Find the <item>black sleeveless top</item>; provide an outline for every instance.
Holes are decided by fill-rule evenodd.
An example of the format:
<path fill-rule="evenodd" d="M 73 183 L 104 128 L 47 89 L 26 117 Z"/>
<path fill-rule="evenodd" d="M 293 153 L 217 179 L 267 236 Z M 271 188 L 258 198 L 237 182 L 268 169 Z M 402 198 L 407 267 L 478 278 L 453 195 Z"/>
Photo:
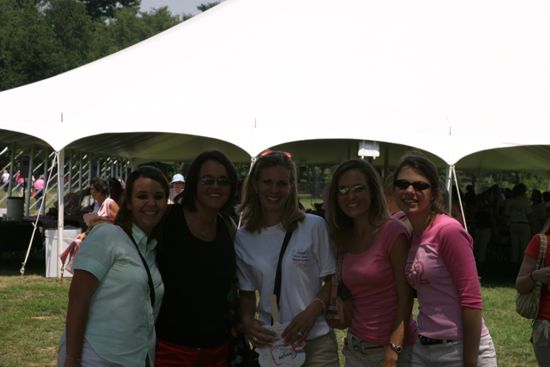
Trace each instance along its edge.
<path fill-rule="evenodd" d="M 227 297 L 235 277 L 236 266 L 234 249 L 229 230 L 222 219 L 218 219 L 215 239 L 209 242 L 201 240 L 192 235 L 187 225 L 181 204 L 170 205 L 166 218 L 162 243 L 158 246 L 157 258 L 158 266 L 164 282 L 165 292 L 156 326 L 157 339 L 178 345 L 196 348 L 205 348 L 219 346 L 228 340 L 230 326 L 227 319 L 229 308 Z"/>

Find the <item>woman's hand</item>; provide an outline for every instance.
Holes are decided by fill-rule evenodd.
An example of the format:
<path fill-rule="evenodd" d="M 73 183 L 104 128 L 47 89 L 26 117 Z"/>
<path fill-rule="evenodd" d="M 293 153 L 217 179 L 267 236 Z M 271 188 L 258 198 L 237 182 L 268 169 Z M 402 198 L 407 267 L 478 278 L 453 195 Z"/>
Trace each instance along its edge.
<path fill-rule="evenodd" d="M 314 301 L 303 311 L 296 315 L 283 332 L 282 335 L 286 343 L 293 345 L 303 345 L 311 329 L 315 323 L 318 317 L 324 310 L 324 305 L 320 302 Z"/>
<path fill-rule="evenodd" d="M 531 275 L 532 279 L 536 282 L 541 282 L 545 284 L 549 284 L 550 282 L 550 267 L 544 267 L 537 270 L 532 271 Z"/>
<path fill-rule="evenodd" d="M 244 316 L 242 319 L 242 323 L 245 333 L 254 347 L 259 347 L 259 348 L 271 345 L 273 340 L 276 336 L 275 332 L 272 331 L 264 327 L 262 322 L 253 318 L 252 316 Z"/>
<path fill-rule="evenodd" d="M 252 344 L 256 347 L 262 347 L 270 345 L 276 336 L 274 332 L 264 327 L 262 322 L 254 318 L 256 310 L 256 296 L 254 291 L 249 291 L 239 290 L 241 318 L 241 323 L 245 333 Z"/>
<path fill-rule="evenodd" d="M 97 221 L 100 217 L 96 214 L 98 213 L 89 212 L 91 213 L 86 213 L 83 215 L 83 219 L 85 223 L 88 227 L 91 227 L 95 221 Z"/>
<path fill-rule="evenodd" d="M 380 366 L 381 367 L 397 367 L 398 355 L 389 345 L 387 348 L 386 346 L 385 352 L 384 359 Z"/>

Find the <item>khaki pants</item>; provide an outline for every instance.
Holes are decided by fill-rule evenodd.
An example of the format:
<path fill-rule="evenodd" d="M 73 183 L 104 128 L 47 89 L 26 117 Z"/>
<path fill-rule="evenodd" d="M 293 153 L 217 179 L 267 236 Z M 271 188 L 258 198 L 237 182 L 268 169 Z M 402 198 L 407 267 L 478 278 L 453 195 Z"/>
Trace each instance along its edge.
<path fill-rule="evenodd" d="M 422 345 L 418 340 L 414 346 L 410 367 L 463 367 L 463 340 L 443 344 L 427 345 Z M 478 359 L 478 367 L 497 367 L 496 351 L 490 334 L 480 338 L 480 343 Z"/>
<path fill-rule="evenodd" d="M 302 367 L 339 367 L 338 346 L 335 334 L 333 330 L 325 335 L 307 341 L 305 346 L 306 360 Z"/>
<path fill-rule="evenodd" d="M 346 338 L 348 342 L 346 346 L 344 346 L 343 353 L 346 359 L 345 362 L 345 367 L 377 367 L 381 366 L 384 360 L 386 346 L 369 343 L 360 340 L 348 331 Z M 404 347 L 402 352 L 399 355 L 397 366 L 400 367 L 408 367 L 410 364 L 410 360 L 412 352 L 412 346 Z M 353 345 L 360 342 L 368 347 L 361 351 L 359 348 L 354 348 Z"/>

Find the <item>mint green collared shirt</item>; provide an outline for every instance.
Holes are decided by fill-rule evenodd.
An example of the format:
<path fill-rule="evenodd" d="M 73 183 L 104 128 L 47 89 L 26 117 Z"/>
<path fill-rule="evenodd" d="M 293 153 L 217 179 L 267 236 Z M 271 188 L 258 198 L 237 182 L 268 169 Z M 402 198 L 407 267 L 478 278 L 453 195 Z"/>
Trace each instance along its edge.
<path fill-rule="evenodd" d="M 102 224 L 94 227 L 83 242 L 74 262 L 74 269 L 84 270 L 94 275 L 99 281 L 99 285 L 91 299 L 85 334 L 85 338 L 98 356 L 109 362 L 130 367 L 135 366 L 143 367 L 147 356 L 152 367 L 154 365 L 155 335 L 154 326 L 164 292 L 164 287 L 156 262 L 156 239 L 148 243 L 146 234 L 133 224 L 132 235 L 149 267 L 155 289 L 155 306 L 153 311 L 150 300 L 148 276 L 134 244 L 120 226 L 109 224 Z"/>

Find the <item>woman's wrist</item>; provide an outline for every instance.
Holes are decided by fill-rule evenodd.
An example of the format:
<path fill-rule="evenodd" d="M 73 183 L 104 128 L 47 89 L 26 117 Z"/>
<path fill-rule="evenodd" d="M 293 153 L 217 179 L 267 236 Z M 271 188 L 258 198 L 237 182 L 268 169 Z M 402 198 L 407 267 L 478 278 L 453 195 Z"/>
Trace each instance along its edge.
<path fill-rule="evenodd" d="M 315 297 L 312 301 L 311 304 L 317 303 L 318 304 L 322 307 L 321 311 L 322 313 L 326 312 L 327 308 L 327 305 L 325 301 L 319 297 Z"/>

